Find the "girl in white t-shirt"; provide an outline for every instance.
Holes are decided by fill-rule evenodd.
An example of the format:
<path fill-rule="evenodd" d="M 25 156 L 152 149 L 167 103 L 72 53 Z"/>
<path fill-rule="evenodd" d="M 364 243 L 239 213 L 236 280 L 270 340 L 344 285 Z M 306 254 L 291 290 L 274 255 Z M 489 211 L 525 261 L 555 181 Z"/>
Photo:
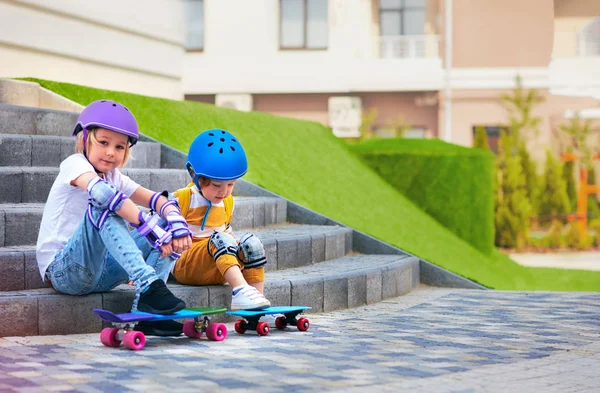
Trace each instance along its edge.
<path fill-rule="evenodd" d="M 168 314 L 183 309 L 186 304 L 170 292 L 165 283 L 176 257 L 191 246 L 190 232 L 174 200 L 169 200 L 167 192 L 155 193 L 141 186 L 119 171 L 129 157 L 130 149 L 139 139 L 138 126 L 135 117 L 125 106 L 110 100 L 92 102 L 80 114 L 73 133 L 77 138 L 76 152 L 60 164 L 60 171 L 51 189 L 45 206 L 37 243 L 36 255 L 41 275 L 59 293 L 78 295 L 108 291 L 122 283 L 132 282 L 136 290 L 136 297 L 132 308 L 151 313 Z M 181 332 L 180 325 L 171 321 L 162 321 L 162 326 L 149 324 L 149 334 L 177 334 Z M 135 205 L 149 206 L 156 213 L 143 214 Z M 128 222 L 136 229 L 130 232 Z"/>

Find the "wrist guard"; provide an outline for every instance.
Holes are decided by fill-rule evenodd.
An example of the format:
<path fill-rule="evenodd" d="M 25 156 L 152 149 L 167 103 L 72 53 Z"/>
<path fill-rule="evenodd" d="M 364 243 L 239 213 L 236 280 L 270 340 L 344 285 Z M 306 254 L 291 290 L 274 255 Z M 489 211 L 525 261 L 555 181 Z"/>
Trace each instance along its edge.
<path fill-rule="evenodd" d="M 160 226 L 161 217 L 157 214 L 152 214 L 144 218 L 144 215 L 140 210 L 139 217 L 140 224 L 131 224 L 139 233 L 147 239 L 153 248 L 160 250 L 160 247 L 164 244 L 169 244 L 172 240 L 172 235 L 169 229 L 166 229 Z"/>
<path fill-rule="evenodd" d="M 167 214 L 166 219 L 173 238 L 179 238 L 187 236 L 192 236 L 192 232 L 190 231 L 187 223 L 183 216 L 177 211 L 172 211 Z"/>

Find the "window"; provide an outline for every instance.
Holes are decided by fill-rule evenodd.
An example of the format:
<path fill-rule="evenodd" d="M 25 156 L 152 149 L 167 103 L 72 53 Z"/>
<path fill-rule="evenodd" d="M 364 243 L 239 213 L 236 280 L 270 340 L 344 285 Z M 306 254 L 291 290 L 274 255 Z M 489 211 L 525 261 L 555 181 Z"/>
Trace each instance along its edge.
<path fill-rule="evenodd" d="M 204 49 L 204 0 L 185 0 L 184 6 L 185 20 L 185 41 L 184 43 L 186 50 L 193 51 L 200 51 Z"/>
<path fill-rule="evenodd" d="M 424 35 L 425 17 L 425 0 L 379 0 L 379 6 L 380 28 L 380 35 L 385 36 L 420 35 Z"/>
<path fill-rule="evenodd" d="M 328 0 L 280 0 L 280 48 L 285 49 L 326 49 L 328 45 Z"/>
<path fill-rule="evenodd" d="M 405 131 L 403 137 L 409 139 L 422 139 L 426 137 L 426 131 L 424 127 L 419 127 L 413 126 Z"/>
<path fill-rule="evenodd" d="M 472 126 L 473 137 L 474 139 L 477 131 L 477 128 L 481 127 L 485 129 L 487 136 L 488 145 L 492 151 L 496 154 L 498 153 L 498 147 L 500 136 L 501 131 L 509 132 L 507 126 Z"/>

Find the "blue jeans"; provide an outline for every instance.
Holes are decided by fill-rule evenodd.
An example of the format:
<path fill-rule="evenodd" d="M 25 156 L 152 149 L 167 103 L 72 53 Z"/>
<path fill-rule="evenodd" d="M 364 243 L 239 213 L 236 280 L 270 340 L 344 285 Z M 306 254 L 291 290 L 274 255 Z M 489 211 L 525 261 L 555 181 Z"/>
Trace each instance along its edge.
<path fill-rule="evenodd" d="M 130 280 L 135 284 L 136 294 L 132 309 L 136 310 L 140 293 L 148 287 L 154 280 L 161 279 L 166 282 L 175 260 L 169 256 L 161 258 L 160 251 L 151 247 L 146 238 L 138 234 L 136 230 L 130 231 L 126 220 L 115 214 L 111 213 L 100 230 L 94 227 L 86 215 L 63 249 L 57 253 L 46 274 L 57 292 L 72 295 L 83 295 L 91 293 L 106 292 Z M 96 220 L 101 211 L 94 208 L 92 213 Z"/>

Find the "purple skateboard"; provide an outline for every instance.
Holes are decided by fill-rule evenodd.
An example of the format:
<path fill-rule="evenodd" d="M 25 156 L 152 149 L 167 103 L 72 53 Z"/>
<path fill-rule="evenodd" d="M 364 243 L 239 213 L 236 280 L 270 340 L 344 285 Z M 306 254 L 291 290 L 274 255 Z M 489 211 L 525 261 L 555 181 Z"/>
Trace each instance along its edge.
<path fill-rule="evenodd" d="M 112 347 L 117 347 L 123 342 L 124 347 L 133 350 L 140 350 L 144 348 L 146 340 L 145 336 L 142 332 L 133 330 L 136 324 L 141 321 L 156 321 L 182 319 L 190 319 L 184 323 L 183 331 L 186 336 L 193 338 L 200 338 L 205 332 L 207 339 L 215 341 L 221 341 L 225 339 L 227 335 L 227 326 L 221 323 L 211 323 L 207 315 L 226 312 L 226 308 L 194 308 L 192 309 L 184 309 L 173 314 L 165 315 L 154 314 L 142 312 L 133 312 L 117 314 L 101 309 L 93 309 L 94 313 L 104 320 L 109 322 L 114 326 L 105 328 L 101 331 L 100 340 L 105 346 Z"/>
<path fill-rule="evenodd" d="M 242 334 L 249 330 L 256 330 L 260 336 L 266 336 L 270 331 L 270 327 L 268 323 L 259 321 L 262 316 L 274 314 L 283 314 L 275 319 L 275 324 L 277 328 L 283 330 L 289 325 L 295 325 L 300 331 L 304 331 L 308 330 L 310 323 L 308 319 L 303 317 L 298 319 L 296 317 L 304 311 L 310 309 L 310 307 L 300 306 L 278 306 L 266 308 L 261 310 L 250 310 L 228 311 L 227 314 L 238 316 L 243 318 L 235 322 L 235 329 L 237 333 Z"/>

